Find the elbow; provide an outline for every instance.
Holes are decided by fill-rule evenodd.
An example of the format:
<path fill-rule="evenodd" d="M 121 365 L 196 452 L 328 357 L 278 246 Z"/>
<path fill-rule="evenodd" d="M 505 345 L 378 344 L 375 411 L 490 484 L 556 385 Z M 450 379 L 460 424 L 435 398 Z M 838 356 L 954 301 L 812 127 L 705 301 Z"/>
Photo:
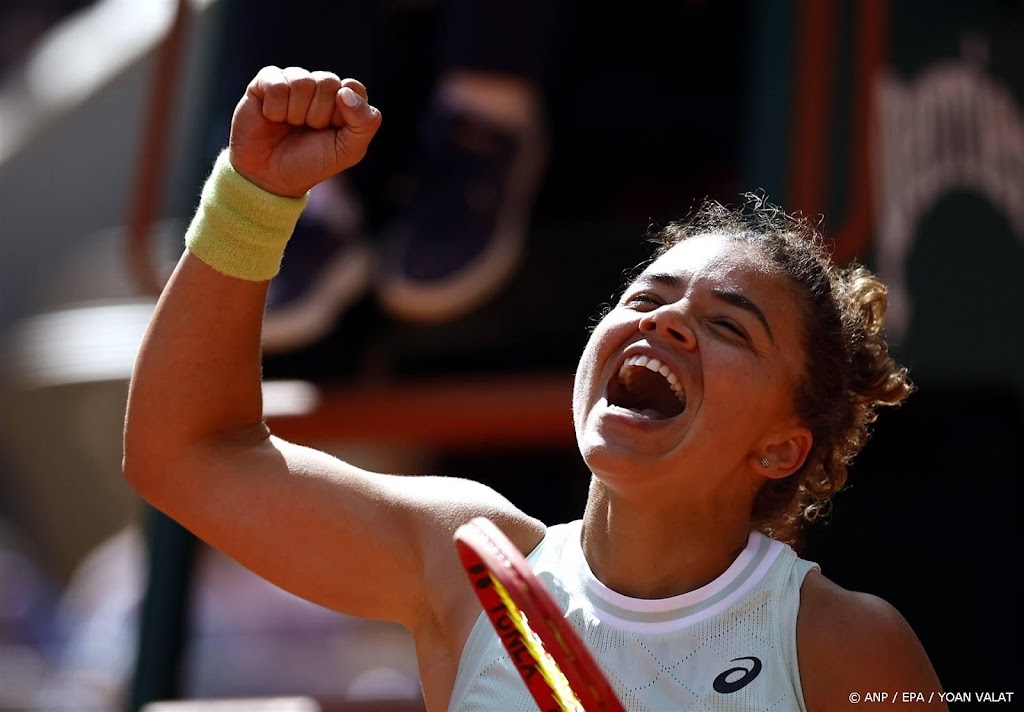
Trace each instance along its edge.
<path fill-rule="evenodd" d="M 136 451 L 125 443 L 122 455 L 122 474 L 127 484 L 137 491 L 139 491 L 145 480 L 145 475 L 146 467 L 141 463 Z"/>
<path fill-rule="evenodd" d="M 126 483 L 142 496 L 148 500 L 147 492 L 161 477 L 160 459 L 152 455 L 152 448 L 148 448 L 145 443 L 134 437 L 126 430 L 123 446 L 122 457 L 122 474 Z"/>
<path fill-rule="evenodd" d="M 174 433 L 158 429 L 125 427 L 122 455 L 122 474 L 127 484 L 151 504 L 159 508 L 206 480 L 214 477 L 226 465 L 236 461 L 241 456 L 263 446 L 271 436 L 263 423 L 234 432 L 207 437 L 175 437 Z"/>
<path fill-rule="evenodd" d="M 145 499 L 152 502 L 154 489 L 159 487 L 170 478 L 171 465 L 180 454 L 180 448 L 175 448 L 171 439 L 157 429 L 142 426 L 138 420 L 133 421 L 130 416 L 126 420 L 123 436 L 122 459 L 122 474 L 126 483 Z"/>
<path fill-rule="evenodd" d="M 122 475 L 126 483 L 144 498 L 147 485 L 154 477 L 159 458 L 155 456 L 158 439 L 154 430 L 155 420 L 147 415 L 147 411 L 136 403 L 137 399 L 133 386 L 129 392 L 129 397 L 123 425 L 122 438 Z"/>
<path fill-rule="evenodd" d="M 122 455 L 122 474 L 125 481 L 138 495 L 150 505 L 169 516 L 174 516 L 175 503 L 179 501 L 187 482 L 183 476 L 190 464 L 188 458 L 194 454 L 189 448 L 173 448 L 145 439 L 134 440 L 130 437 L 125 437 Z"/>

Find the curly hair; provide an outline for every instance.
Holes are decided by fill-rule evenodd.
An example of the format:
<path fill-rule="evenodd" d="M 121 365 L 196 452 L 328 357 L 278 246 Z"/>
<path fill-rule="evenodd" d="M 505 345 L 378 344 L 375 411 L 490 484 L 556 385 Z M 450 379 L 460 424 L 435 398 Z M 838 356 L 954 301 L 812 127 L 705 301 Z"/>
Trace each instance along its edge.
<path fill-rule="evenodd" d="M 848 465 L 865 443 L 880 406 L 898 406 L 914 389 L 906 370 L 891 358 L 883 333 L 887 305 L 886 288 L 866 267 L 856 264 L 841 269 L 832 262 L 820 233 L 805 217 L 788 214 L 759 194 L 746 194 L 747 202 L 739 209 L 708 200 L 685 221 L 671 223 L 651 237 L 658 246 L 652 259 L 657 259 L 673 246 L 689 238 L 711 233 L 754 246 L 788 278 L 795 290 L 802 313 L 801 334 L 805 357 L 802 377 L 793 399 L 797 413 L 814 438 L 804 465 L 789 477 L 768 481 L 756 497 L 751 524 L 766 535 L 796 545 L 804 523 L 814 521 L 829 509 L 830 498 L 846 484 Z"/>

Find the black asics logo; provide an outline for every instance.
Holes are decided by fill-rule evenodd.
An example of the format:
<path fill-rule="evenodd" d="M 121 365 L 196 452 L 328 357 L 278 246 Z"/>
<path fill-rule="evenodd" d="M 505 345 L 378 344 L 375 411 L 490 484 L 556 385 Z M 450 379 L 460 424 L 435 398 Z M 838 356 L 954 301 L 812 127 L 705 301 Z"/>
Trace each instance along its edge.
<path fill-rule="evenodd" d="M 753 663 L 752 667 L 748 668 L 741 666 L 731 668 L 723 672 L 714 679 L 713 686 L 715 691 L 725 694 L 736 692 L 746 686 L 756 678 L 762 669 L 762 662 L 756 657 L 751 656 L 733 659 L 729 662 L 749 661 Z M 742 674 L 731 680 L 727 678 L 736 673 Z"/>

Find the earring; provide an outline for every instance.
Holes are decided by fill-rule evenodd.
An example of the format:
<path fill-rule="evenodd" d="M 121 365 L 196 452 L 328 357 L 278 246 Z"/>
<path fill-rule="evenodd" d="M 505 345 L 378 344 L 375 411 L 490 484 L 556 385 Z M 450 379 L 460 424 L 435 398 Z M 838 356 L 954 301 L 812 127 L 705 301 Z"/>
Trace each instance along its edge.
<path fill-rule="evenodd" d="M 766 457 L 762 457 L 764 458 L 761 458 L 760 463 L 762 467 L 766 468 L 770 467 L 771 463 Z"/>

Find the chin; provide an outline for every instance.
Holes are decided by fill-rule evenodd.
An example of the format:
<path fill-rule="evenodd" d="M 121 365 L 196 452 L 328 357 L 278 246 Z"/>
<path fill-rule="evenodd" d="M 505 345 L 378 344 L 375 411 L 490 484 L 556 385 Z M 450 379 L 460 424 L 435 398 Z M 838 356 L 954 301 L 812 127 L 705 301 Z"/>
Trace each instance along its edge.
<path fill-rule="evenodd" d="M 655 458 L 619 443 L 611 443 L 593 436 L 580 442 L 580 452 L 590 472 L 597 478 L 607 484 L 634 482 L 651 474 L 657 469 Z"/>

